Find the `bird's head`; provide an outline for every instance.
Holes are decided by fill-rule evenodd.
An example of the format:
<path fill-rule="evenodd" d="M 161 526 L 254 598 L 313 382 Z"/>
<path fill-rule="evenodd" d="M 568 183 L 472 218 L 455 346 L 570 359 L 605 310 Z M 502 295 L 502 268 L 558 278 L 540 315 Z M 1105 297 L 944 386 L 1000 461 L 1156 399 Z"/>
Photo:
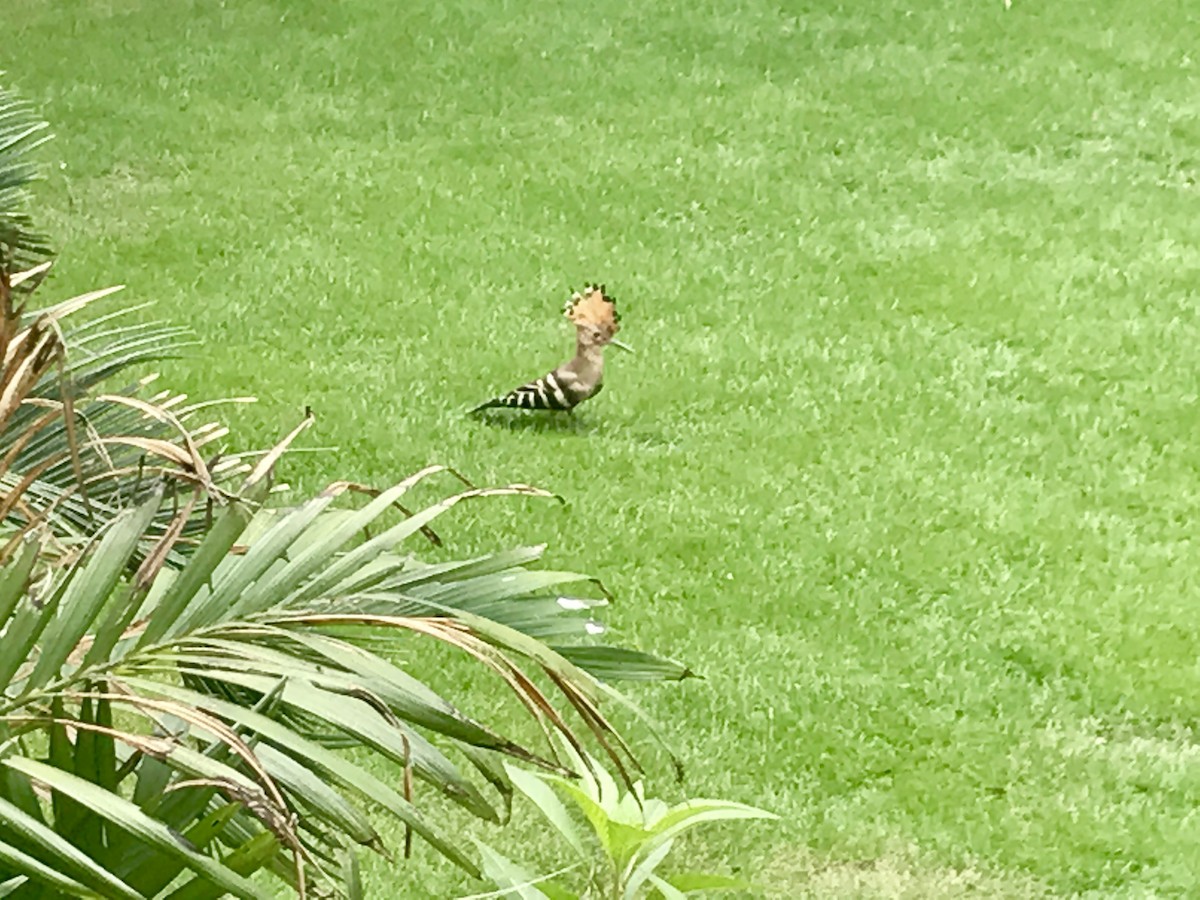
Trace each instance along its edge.
<path fill-rule="evenodd" d="M 616 299 L 606 294 L 604 286 L 592 284 L 580 292 L 574 292 L 564 308 L 564 314 L 575 325 L 579 346 L 587 348 L 601 348 L 609 344 L 629 352 L 633 349 L 614 337 L 620 328 L 620 317 L 616 310 Z"/>

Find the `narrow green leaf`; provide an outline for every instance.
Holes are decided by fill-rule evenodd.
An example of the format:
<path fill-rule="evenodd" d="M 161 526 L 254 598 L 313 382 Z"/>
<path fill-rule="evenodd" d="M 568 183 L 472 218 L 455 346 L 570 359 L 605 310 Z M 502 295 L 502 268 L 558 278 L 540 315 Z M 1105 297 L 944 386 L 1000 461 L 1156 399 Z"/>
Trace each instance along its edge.
<path fill-rule="evenodd" d="M 319 815 L 321 821 L 329 824 L 358 844 L 367 845 L 378 848 L 381 844 L 380 837 L 365 814 L 334 790 L 315 772 L 303 766 L 293 758 L 267 744 L 261 744 L 255 753 L 267 771 L 296 798 Z"/>
<path fill-rule="evenodd" d="M 253 516 L 248 503 L 261 499 L 258 495 L 266 491 L 267 487 L 263 482 L 246 501 L 233 500 L 218 517 L 185 566 L 175 579 L 151 614 L 145 630 L 136 643 L 137 649 L 152 645 L 175 628 L 185 609 L 201 588 L 208 582 L 217 566 L 223 561 Z"/>
<path fill-rule="evenodd" d="M 115 786 L 115 771 L 108 773 L 101 771 L 104 764 L 100 742 L 107 741 L 111 747 L 112 738 L 88 728 L 78 728 L 76 732 L 74 752 L 70 761 L 76 775 L 112 791 Z M 94 858 L 101 858 L 105 847 L 103 819 L 80 807 L 80 818 L 73 830 L 67 834 L 74 844 Z M 95 705 L 90 697 L 81 701 L 79 720 L 82 724 L 96 724 Z M 66 766 L 56 763 L 61 769 Z"/>
<path fill-rule="evenodd" d="M 116 756 L 115 741 L 111 735 L 100 732 L 95 733 L 93 748 L 95 755 L 93 763 L 94 780 L 101 787 L 110 791 L 116 791 L 118 767 Z M 112 708 L 110 700 L 103 698 L 95 701 L 95 723 L 103 728 L 113 728 Z M 102 690 L 107 688 L 106 682 L 100 686 Z"/>
<path fill-rule="evenodd" d="M 548 781 L 560 787 L 582 812 L 592 827 L 593 831 L 606 855 L 610 858 L 616 858 L 616 849 L 610 831 L 610 816 L 595 798 L 576 785 L 564 779 L 558 779 L 551 776 L 543 776 Z"/>
<path fill-rule="evenodd" d="M 652 874 L 649 878 L 649 883 L 653 885 L 663 900 L 686 900 L 686 893 L 660 877 Z"/>
<path fill-rule="evenodd" d="M 518 900 L 552 900 L 549 896 L 537 887 L 538 878 L 528 871 L 481 841 L 473 840 L 481 855 L 483 872 L 495 885 L 503 891 L 506 898 L 518 898 Z"/>
<path fill-rule="evenodd" d="M 161 486 L 150 499 L 139 507 L 122 513 L 115 519 L 83 563 L 81 572 L 72 582 L 61 602 L 61 613 L 45 631 L 38 662 L 27 682 L 27 689 L 40 687 L 57 675 L 69 655 L 103 610 L 161 502 Z"/>
<path fill-rule="evenodd" d="M 27 815 L 41 823 L 46 823 L 41 804 L 32 786 L 27 778 L 7 768 L 0 768 L 0 798 L 7 800 Z"/>
<path fill-rule="evenodd" d="M 177 857 L 190 868 L 236 896 L 250 900 L 266 900 L 269 896 L 249 881 L 188 846 L 181 837 L 161 822 L 148 816 L 132 803 L 74 775 L 25 757 L 10 757 L 3 760 L 4 764 L 47 784 L 53 789 L 68 792 L 79 802 L 119 827 L 133 833 L 146 843 Z"/>
<path fill-rule="evenodd" d="M 580 645 L 582 646 L 554 646 L 554 650 L 580 668 L 603 681 L 650 681 L 679 680 L 696 676 L 687 666 L 674 660 L 655 656 L 639 651 L 617 647 Z"/>
<path fill-rule="evenodd" d="M 24 812 L 6 800 L 0 799 L 0 823 L 23 842 L 38 850 L 42 856 L 53 861 L 53 870 L 64 877 L 76 880 L 95 891 L 101 896 L 142 900 L 142 896 L 107 870 L 102 867 L 48 826 Z M 32 877 L 41 877 L 35 870 L 24 868 L 24 872 Z M 11 757 L 4 762 L 14 768 Z"/>
<path fill-rule="evenodd" d="M 669 853 L 673 845 L 673 841 L 665 841 L 646 853 L 636 865 L 630 864 L 632 870 L 627 875 L 621 900 L 635 900 L 642 885 L 654 874 L 656 869 Z M 634 861 L 638 860 L 635 855 Z"/>
<path fill-rule="evenodd" d="M 136 849 L 131 852 L 129 847 L 122 847 L 121 870 L 131 885 L 146 896 L 156 896 L 184 870 L 184 863 L 176 856 L 161 852 L 144 844 L 132 844 Z M 241 808 L 239 803 L 223 803 L 194 821 L 183 834 L 196 850 L 203 851 L 218 837 Z M 134 856 L 138 862 L 132 870 L 126 869 L 126 856 Z M 184 825 L 184 821 L 176 821 L 177 830 Z M 205 879 L 200 879 L 205 885 L 210 883 Z"/>
<path fill-rule="evenodd" d="M 675 806 L 655 821 L 648 825 L 653 836 L 647 843 L 646 852 L 704 823 L 729 820 L 760 819 L 778 820 L 778 815 L 750 806 L 730 801 L 707 799 L 693 799 Z"/>
<path fill-rule="evenodd" d="M 457 606 L 446 605 L 450 608 L 468 611 L 512 628 L 545 643 L 560 642 L 584 638 L 590 639 L 595 620 L 586 611 L 595 606 L 603 606 L 606 601 L 595 601 L 570 598 L 572 604 L 578 604 L 578 608 L 564 609 L 556 598 L 521 598 L 510 601 L 500 601 L 490 604 L 476 605 L 465 603 Z M 431 610 L 418 601 L 411 601 L 415 613 L 428 615 Z"/>
<path fill-rule="evenodd" d="M 144 756 L 137 765 L 136 776 L 133 798 L 134 803 L 148 812 L 153 812 L 151 804 L 160 799 L 170 780 L 173 770 L 164 762 L 152 756 Z"/>
<path fill-rule="evenodd" d="M 518 548 L 468 560 L 455 560 L 434 564 L 425 563 L 412 559 L 404 569 L 390 576 L 381 584 L 387 590 L 414 591 L 429 583 L 445 584 L 479 576 L 514 570 L 540 559 L 546 548 L 545 544 L 537 546 Z"/>
<path fill-rule="evenodd" d="M 705 822 L 744 819 L 779 819 L 775 814 L 755 807 L 733 801 L 697 798 L 675 805 L 649 826 L 657 836 L 668 833 L 675 834 L 681 833 L 677 830 L 682 825 L 689 829 Z"/>
<path fill-rule="evenodd" d="M 134 640 L 122 637 L 145 602 L 154 584 L 142 589 L 132 584 L 126 584 L 119 588 L 116 594 L 117 599 L 109 605 L 103 619 L 93 632 L 91 645 L 84 657 L 81 668 L 87 670 L 106 662 L 115 661 L 110 656 L 114 648 L 120 643 L 124 649 L 132 649 Z"/>
<path fill-rule="evenodd" d="M 637 855 L 652 835 L 644 826 L 641 809 L 634 794 L 622 792 L 606 769 L 590 757 L 583 757 L 568 745 L 565 749 L 579 775 L 576 781 L 549 774 L 541 776 L 546 782 L 559 788 L 581 809 L 601 842 L 606 854 L 618 870 L 624 870 Z"/>
<path fill-rule="evenodd" d="M 8 896 L 24 885 L 30 878 L 34 878 L 66 893 L 89 898 L 101 896 L 78 882 L 0 839 L 0 860 L 6 875 L 14 871 L 26 873 L 9 879 L 0 884 L 0 897 Z"/>
<path fill-rule="evenodd" d="M 63 703 L 61 697 L 55 697 L 51 704 L 51 714 L 55 720 L 49 727 L 48 756 L 51 764 L 65 770 L 72 770 L 75 765 L 75 748 L 67 733 Z M 54 790 L 51 794 L 51 806 L 53 814 L 55 831 L 71 839 L 88 814 L 86 808 L 77 803 L 70 795 Z"/>
<path fill-rule="evenodd" d="M 422 589 L 408 589 L 408 593 L 446 605 L 471 611 L 481 615 L 488 615 L 489 609 L 503 609 L 505 601 L 534 596 L 543 593 L 550 588 L 587 581 L 587 577 L 575 572 L 562 571 L 514 569 L 452 582 Z"/>
<path fill-rule="evenodd" d="M 418 473 L 377 496 L 361 509 L 345 516 L 337 517 L 335 526 L 322 536 L 321 540 L 312 542 L 297 551 L 287 564 L 243 591 L 237 610 L 239 615 L 261 609 L 275 598 L 290 594 L 320 571 L 322 581 L 328 580 L 330 570 L 337 568 L 340 572 L 343 562 L 352 554 L 346 554 L 330 566 L 330 562 L 343 546 L 359 534 L 403 496 L 422 473 Z M 355 555 L 356 565 L 376 554 L 381 549 L 377 538 L 365 543 L 372 545 L 365 554 L 360 547 Z"/>
<path fill-rule="evenodd" d="M 335 562 L 321 568 L 319 572 L 308 572 L 312 576 L 292 597 L 290 602 L 294 604 L 322 596 L 328 592 L 347 593 L 357 578 L 357 573 L 389 551 L 397 544 L 414 534 L 457 504 L 469 498 L 510 494 L 519 494 L 548 496 L 534 489 L 514 487 L 467 491 L 447 498 L 413 514 L 403 521 L 337 557 Z M 294 590 L 303 582 L 288 580 L 288 593 Z M 423 473 L 406 479 L 410 484 Z"/>
<path fill-rule="evenodd" d="M 285 555 L 288 549 L 321 512 L 327 508 L 334 498 L 328 495 L 314 498 L 279 520 L 262 535 L 252 541 L 245 555 L 227 560 L 227 567 L 214 576 L 212 590 L 188 610 L 181 620 L 178 633 L 213 623 L 218 616 L 229 620 L 244 618 L 250 604 L 244 597 L 248 587 L 262 576 Z"/>
<path fill-rule="evenodd" d="M 590 852 L 568 811 L 548 784 L 536 775 L 511 764 L 505 764 L 505 771 L 515 787 L 530 800 L 548 821 L 563 837 L 581 859 L 589 858 Z"/>
<path fill-rule="evenodd" d="M 637 825 L 633 825 L 610 819 L 608 826 L 609 839 L 612 848 L 611 857 L 620 870 L 626 870 L 640 853 L 652 853 L 656 846 L 651 845 L 649 832 Z"/>
<path fill-rule="evenodd" d="M 490 748 L 519 749 L 509 741 L 466 716 L 422 683 L 387 661 L 364 649 L 328 636 L 296 630 L 280 634 L 323 657 L 337 669 L 301 660 L 295 655 L 258 644 L 215 638 L 203 639 L 206 645 L 226 650 L 245 659 L 248 667 L 259 673 L 301 678 L 322 687 L 334 690 L 349 690 L 356 686 L 367 689 L 385 701 L 397 717 L 467 743 Z"/>
<path fill-rule="evenodd" d="M 23 602 L 19 602 L 15 614 L 11 617 L 4 634 L 4 653 L 0 655 L 0 685 L 6 685 L 8 696 L 18 696 L 26 690 L 27 681 L 13 682 L 14 676 L 26 662 L 43 631 L 54 619 L 60 602 L 79 571 L 79 567 L 75 565 L 40 608 L 27 593 Z"/>
<path fill-rule="evenodd" d="M 474 862 L 464 854 L 454 839 L 431 826 L 414 806 L 391 787 L 338 754 L 301 736 L 289 728 L 259 713 L 233 703 L 183 688 L 130 676 L 124 681 L 147 692 L 174 698 L 222 717 L 237 726 L 258 734 L 292 756 L 302 758 L 368 799 L 380 805 L 408 825 L 434 848 L 472 876 L 479 877 L 479 871 Z"/>
<path fill-rule="evenodd" d="M 595 679 L 548 646 L 508 626 L 487 618 L 465 611 L 445 606 L 444 611 L 470 627 L 478 634 L 496 645 L 522 654 L 571 682 L 579 693 L 593 701 L 597 693 Z"/>
<path fill-rule="evenodd" d="M 354 849 L 347 849 L 342 852 L 342 876 L 347 900 L 364 900 L 364 895 L 358 856 Z"/>
<path fill-rule="evenodd" d="M 282 689 L 282 701 L 299 710 L 324 721 L 403 766 L 409 760 L 415 774 L 479 817 L 497 822 L 497 814 L 473 783 L 465 779 L 449 759 L 417 731 L 387 722 L 371 705 L 351 695 L 326 691 L 302 680 L 289 680 Z M 264 693 L 274 689 L 278 683 L 276 678 L 251 672 L 207 668 L 194 673 Z"/>
<path fill-rule="evenodd" d="M 19 600 L 25 593 L 33 567 L 37 560 L 41 545 L 40 537 L 32 534 L 23 538 L 22 547 L 17 557 L 0 571 L 0 631 L 6 625 Z"/>
<path fill-rule="evenodd" d="M 270 832 L 261 832 L 221 859 L 222 864 L 232 871 L 244 876 L 251 875 L 276 857 L 279 849 L 278 842 Z M 222 890 L 197 876 L 167 896 L 167 900 L 215 900 L 225 895 Z"/>
<path fill-rule="evenodd" d="M 361 577 L 360 573 L 375 560 L 417 532 L 466 497 L 489 492 L 470 492 L 447 498 L 414 514 L 345 554 L 309 582 L 294 595 L 294 602 L 300 602 L 330 593 L 347 594 L 359 589 L 367 583 L 382 580 L 378 571 L 373 571 L 370 580 Z M 497 590 L 496 599 L 509 594 L 509 590 L 516 589 L 517 595 L 528 594 L 533 588 L 522 587 L 527 582 L 548 586 L 559 583 L 580 581 L 583 577 L 567 572 L 530 572 L 518 570 L 509 572 L 504 577 L 488 576 L 488 584 Z M 456 587 L 442 586 L 443 592 L 455 592 Z M 497 493 L 504 493 L 504 488 L 497 488 Z M 480 602 L 486 601 L 488 596 L 481 596 Z"/>
<path fill-rule="evenodd" d="M 242 807 L 237 803 L 222 803 L 192 825 L 184 834 L 196 849 L 206 849 L 213 840 L 220 836 L 226 826 Z"/>
<path fill-rule="evenodd" d="M 499 824 L 506 824 L 511 818 L 514 792 L 514 788 L 504 768 L 505 761 L 499 752 L 479 748 L 469 745 L 462 745 L 459 750 L 485 779 L 492 785 L 501 796 L 503 808 Z"/>
<path fill-rule="evenodd" d="M 664 879 L 673 887 L 684 894 L 691 893 L 719 891 L 750 891 L 755 887 L 752 883 L 744 879 L 732 876 L 693 872 L 672 875 Z"/>
<path fill-rule="evenodd" d="M 136 834 L 111 827 L 109 852 L 107 857 L 114 872 L 143 893 L 149 892 L 143 885 L 165 885 L 183 870 L 185 864 L 175 856 L 143 841 Z M 204 816 L 216 794 L 215 788 L 196 787 L 185 790 L 176 790 L 156 799 L 147 812 L 177 833 Z"/>

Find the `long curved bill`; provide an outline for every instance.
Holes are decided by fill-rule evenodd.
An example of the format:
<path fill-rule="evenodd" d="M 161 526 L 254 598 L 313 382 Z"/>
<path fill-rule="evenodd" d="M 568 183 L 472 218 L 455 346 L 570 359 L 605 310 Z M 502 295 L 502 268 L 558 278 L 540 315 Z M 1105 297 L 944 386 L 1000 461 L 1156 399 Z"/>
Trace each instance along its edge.
<path fill-rule="evenodd" d="M 636 353 L 631 346 L 615 338 L 610 341 L 611 345 L 629 353 Z"/>

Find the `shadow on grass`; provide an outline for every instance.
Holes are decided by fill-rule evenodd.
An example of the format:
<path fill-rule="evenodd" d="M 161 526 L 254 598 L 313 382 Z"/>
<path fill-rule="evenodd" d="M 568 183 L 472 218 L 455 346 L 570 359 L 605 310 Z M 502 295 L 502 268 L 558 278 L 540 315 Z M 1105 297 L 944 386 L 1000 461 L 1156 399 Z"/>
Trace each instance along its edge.
<path fill-rule="evenodd" d="M 492 427 L 518 432 L 577 434 L 586 434 L 595 431 L 597 426 L 585 418 L 572 414 L 557 412 L 535 412 L 529 413 L 496 411 L 491 413 L 486 411 L 469 416 L 473 420 Z"/>

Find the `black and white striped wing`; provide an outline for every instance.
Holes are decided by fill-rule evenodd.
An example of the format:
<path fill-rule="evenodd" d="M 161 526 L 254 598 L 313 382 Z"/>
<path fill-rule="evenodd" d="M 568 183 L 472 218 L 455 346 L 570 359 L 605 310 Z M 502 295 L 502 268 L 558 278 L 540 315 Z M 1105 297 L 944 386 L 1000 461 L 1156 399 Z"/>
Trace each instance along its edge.
<path fill-rule="evenodd" d="M 542 377 L 521 385 L 507 394 L 489 401 L 475 408 L 472 412 L 476 412 L 484 409 L 501 407 L 531 410 L 569 410 L 588 396 L 580 391 L 572 377 L 566 377 L 556 369 Z"/>

